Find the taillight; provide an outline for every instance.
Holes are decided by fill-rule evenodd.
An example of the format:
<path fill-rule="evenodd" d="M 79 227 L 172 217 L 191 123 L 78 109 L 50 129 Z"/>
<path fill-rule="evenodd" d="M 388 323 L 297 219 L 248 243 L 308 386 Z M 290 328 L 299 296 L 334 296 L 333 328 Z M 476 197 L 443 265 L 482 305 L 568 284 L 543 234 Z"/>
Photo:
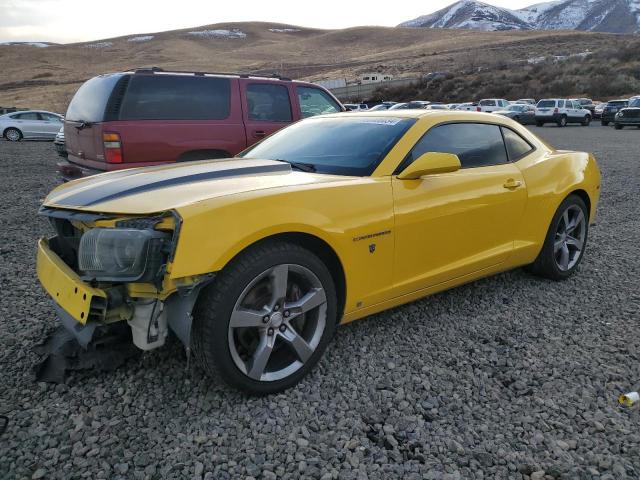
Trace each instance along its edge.
<path fill-rule="evenodd" d="M 119 134 L 115 133 L 103 133 L 103 143 L 104 147 L 105 159 L 107 163 L 122 163 L 123 159 L 121 141 Z"/>
<path fill-rule="evenodd" d="M 555 109 L 554 107 L 554 112 L 555 114 L 559 113 L 559 109 L 556 107 Z"/>
<path fill-rule="evenodd" d="M 478 106 L 476 111 L 479 112 L 481 112 L 482 111 L 480 106 Z"/>

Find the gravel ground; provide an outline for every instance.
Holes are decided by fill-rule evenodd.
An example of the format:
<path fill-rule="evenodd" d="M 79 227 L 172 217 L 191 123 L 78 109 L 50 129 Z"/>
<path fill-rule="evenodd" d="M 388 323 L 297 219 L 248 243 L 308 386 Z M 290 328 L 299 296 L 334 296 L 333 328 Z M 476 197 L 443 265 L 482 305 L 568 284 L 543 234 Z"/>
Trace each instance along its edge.
<path fill-rule="evenodd" d="M 299 386 L 280 395 L 252 399 L 211 382 L 187 360 L 178 345 L 145 354 L 114 372 L 73 374 L 63 386 L 34 382 L 32 368 L 38 358 L 31 350 L 55 324 L 52 307 L 36 281 L 34 266 L 35 241 L 49 229 L 35 214 L 42 198 L 57 182 L 52 170 L 56 159 L 51 143 L 0 143 L 2 230 L 0 234 L 0 284 L 4 293 L 0 305 L 0 412 L 10 416 L 9 430 L 0 438 L 0 478 L 304 478 L 341 479 L 360 478 L 491 479 L 593 478 L 608 479 L 640 478 L 640 411 L 617 406 L 617 394 L 640 388 L 639 256 L 640 234 L 640 130 L 617 131 L 595 125 L 590 127 L 532 128 L 556 147 L 595 152 L 603 173 L 603 192 L 597 219 L 580 272 L 568 281 L 556 283 L 535 278 L 518 270 L 480 281 L 342 327 L 320 365 Z"/>

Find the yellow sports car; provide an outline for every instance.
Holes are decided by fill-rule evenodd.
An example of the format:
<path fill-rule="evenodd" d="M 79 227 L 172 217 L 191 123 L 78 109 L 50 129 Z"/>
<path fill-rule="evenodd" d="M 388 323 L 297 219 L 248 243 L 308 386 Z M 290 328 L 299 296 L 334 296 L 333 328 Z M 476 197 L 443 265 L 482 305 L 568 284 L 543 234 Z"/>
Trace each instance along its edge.
<path fill-rule="evenodd" d="M 501 116 L 474 112 L 409 110 L 325 115 L 304 120 L 279 131 L 234 158 L 149 167 L 102 174 L 61 185 L 48 195 L 39 213 L 49 218 L 57 235 L 39 241 L 37 265 L 39 280 L 53 300 L 60 320 L 86 346 L 97 326 L 128 321 L 135 345 L 146 350 L 162 346 L 170 329 L 194 353 L 205 370 L 248 392 L 261 394 L 280 391 L 295 384 L 317 363 L 335 331 L 336 326 L 489 275 L 522 265 L 549 279 L 564 279 L 575 272 L 582 258 L 599 197 L 600 173 L 594 157 L 587 153 L 555 150 L 516 122 Z"/>

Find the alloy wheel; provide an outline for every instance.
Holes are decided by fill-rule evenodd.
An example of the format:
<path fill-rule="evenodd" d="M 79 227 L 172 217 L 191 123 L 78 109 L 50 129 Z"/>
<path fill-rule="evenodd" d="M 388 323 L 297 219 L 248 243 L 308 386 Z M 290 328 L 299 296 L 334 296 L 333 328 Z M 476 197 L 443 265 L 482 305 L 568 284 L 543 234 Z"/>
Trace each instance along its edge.
<path fill-rule="evenodd" d="M 264 382 L 280 380 L 289 376 L 298 370 L 310 359 L 321 340 L 325 329 L 327 317 L 327 301 L 325 292 L 318 277 L 308 268 L 294 264 L 281 264 L 264 271 L 247 285 L 235 303 L 229 323 L 228 332 L 228 344 L 230 353 L 237 368 L 251 379 Z"/>
<path fill-rule="evenodd" d="M 20 134 L 18 130 L 13 129 L 9 129 L 6 133 L 6 138 L 10 141 L 16 142 L 20 140 Z"/>
<path fill-rule="evenodd" d="M 579 260 L 583 249 L 586 237 L 586 221 L 585 216 L 581 208 L 576 205 L 570 205 L 563 213 L 558 223 L 554 241 L 554 256 L 557 267 L 562 271 L 567 271 L 573 268 Z"/>

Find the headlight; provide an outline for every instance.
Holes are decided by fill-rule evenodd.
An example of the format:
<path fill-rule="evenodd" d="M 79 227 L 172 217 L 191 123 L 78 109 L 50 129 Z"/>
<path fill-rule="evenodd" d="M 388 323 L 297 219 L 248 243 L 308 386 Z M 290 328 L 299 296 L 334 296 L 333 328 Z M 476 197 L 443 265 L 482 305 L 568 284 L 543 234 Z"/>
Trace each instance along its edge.
<path fill-rule="evenodd" d="M 80 241 L 78 256 L 78 264 L 84 278 L 102 281 L 146 281 L 154 279 L 158 273 L 163 263 L 163 248 L 164 240 L 169 238 L 168 234 L 150 229 L 143 230 L 123 228 L 95 228 L 84 233 Z"/>

